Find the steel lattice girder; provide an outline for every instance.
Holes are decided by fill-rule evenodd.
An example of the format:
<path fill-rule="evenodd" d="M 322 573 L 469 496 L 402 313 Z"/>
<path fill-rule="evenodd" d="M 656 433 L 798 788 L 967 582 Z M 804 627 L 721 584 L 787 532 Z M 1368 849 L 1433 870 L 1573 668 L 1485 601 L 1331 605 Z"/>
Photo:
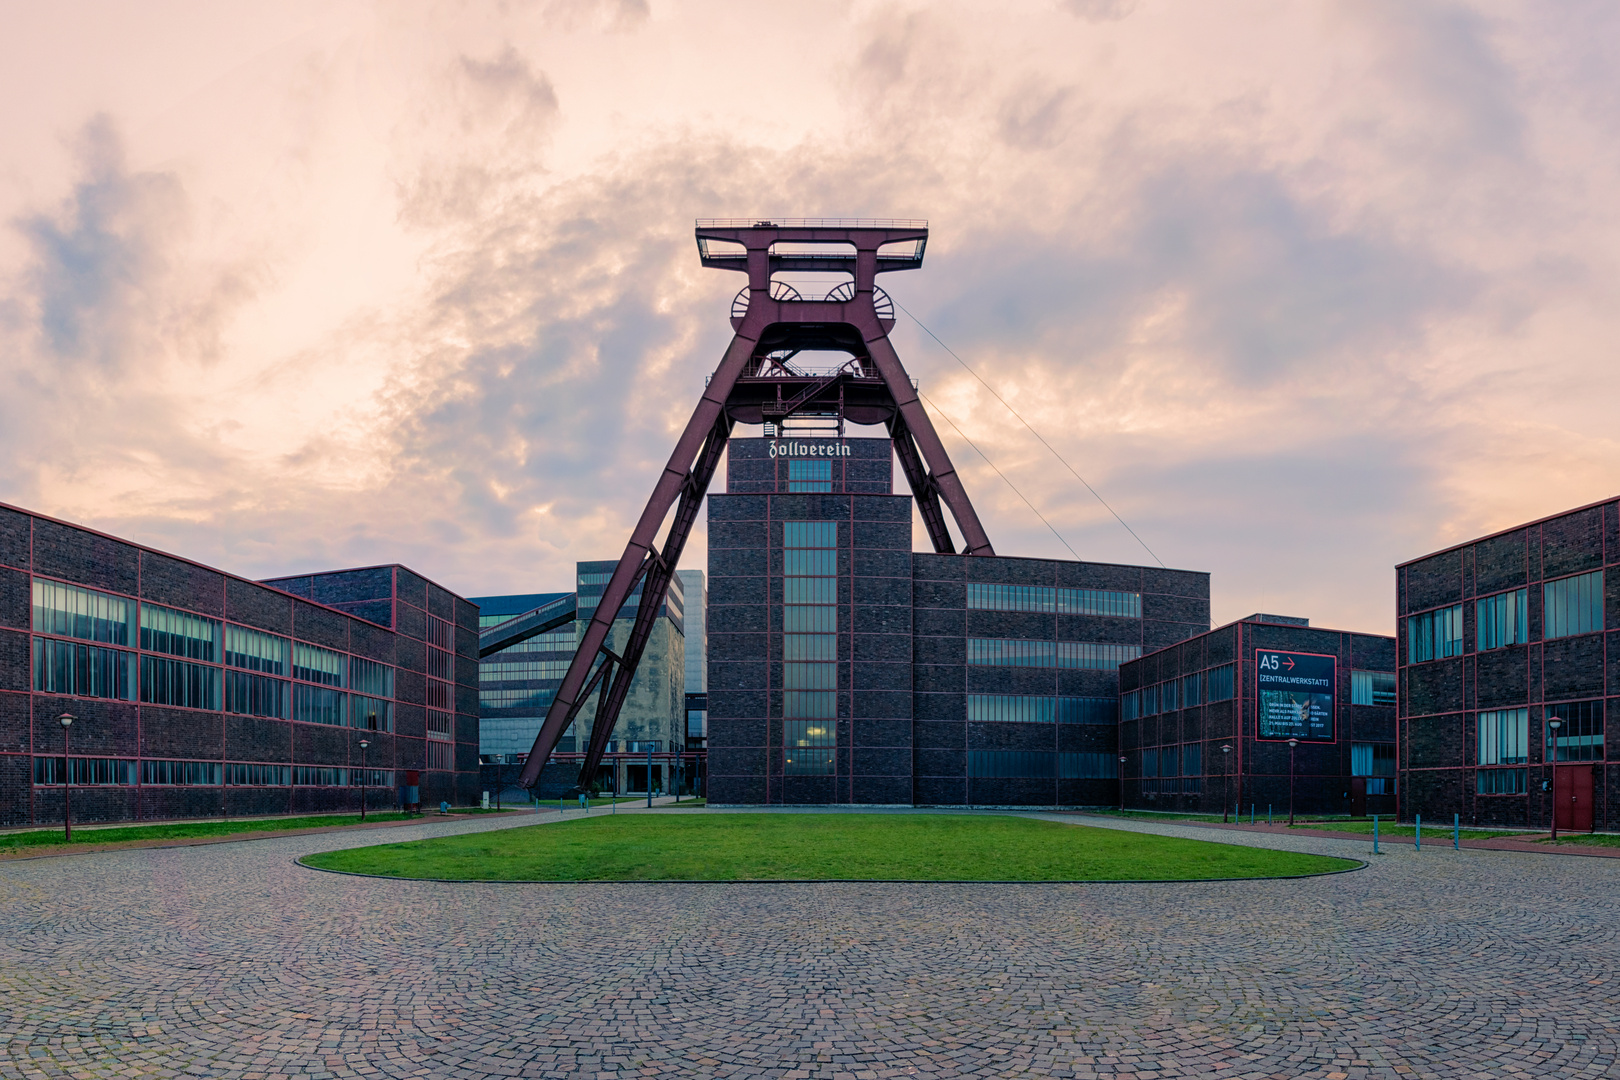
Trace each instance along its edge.
<path fill-rule="evenodd" d="M 733 316 L 734 335 L 655 486 L 583 635 L 526 761 L 519 783 L 532 788 L 556 745 L 593 689 L 599 688 L 598 706 L 578 785 L 587 788 L 596 773 L 673 574 L 735 422 L 754 423 L 832 406 L 857 423 L 886 424 L 936 553 L 955 552 L 940 503 L 955 519 L 967 556 L 995 553 L 948 455 L 887 335 L 894 320 L 880 316 L 875 301 L 877 272 L 920 266 L 928 229 L 915 223 L 802 227 L 761 223 L 698 226 L 697 237 L 705 265 L 747 271 L 747 309 Z M 804 255 L 779 253 L 778 246 L 802 249 L 826 244 L 827 252 L 814 254 L 815 269 L 850 272 L 854 285 L 822 300 L 771 297 L 772 271 L 804 266 Z M 835 376 L 807 376 L 767 357 L 801 349 L 840 349 L 856 358 Z M 614 622 L 641 577 L 646 578 L 629 640 L 617 656 L 605 647 Z M 661 550 L 654 541 L 673 508 L 676 512 Z M 900 258 L 879 254 L 885 245 L 902 250 Z"/>

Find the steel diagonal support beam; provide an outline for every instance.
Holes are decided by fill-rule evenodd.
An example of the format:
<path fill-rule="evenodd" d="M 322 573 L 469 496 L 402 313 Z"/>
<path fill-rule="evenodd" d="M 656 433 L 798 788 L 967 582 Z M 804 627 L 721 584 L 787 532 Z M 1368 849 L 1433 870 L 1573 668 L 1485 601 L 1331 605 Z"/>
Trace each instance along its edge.
<path fill-rule="evenodd" d="M 528 756 L 519 783 L 531 788 L 578 707 L 593 661 L 606 642 L 613 624 L 650 557 L 655 557 L 654 540 L 673 506 L 682 503 L 664 548 L 670 573 L 676 564 L 731 428 L 724 407 L 758 340 L 764 316 L 751 312 L 743 321 L 716 370 L 665 467 L 590 620 Z M 656 612 L 668 582 L 666 575 L 656 591 L 650 579 L 643 589 L 642 609 Z M 594 749 L 598 728 L 610 731 L 618 709 L 611 700 L 607 703 L 610 716 L 598 715 L 591 737 Z M 626 689 L 640 655 L 625 649 L 625 663 L 614 680 L 626 679 Z"/>
<path fill-rule="evenodd" d="M 964 554 L 994 556 L 994 550 L 957 473 L 887 335 L 880 330 L 867 336 L 865 343 L 896 404 L 900 418 L 904 421 L 930 471 L 930 481 L 952 513 L 964 541 Z"/>
<path fill-rule="evenodd" d="M 891 420 L 888 426 L 892 441 L 936 554 L 955 554 L 954 543 L 949 533 L 939 499 L 937 486 L 927 472 L 910 432 L 901 416 L 897 413 Z"/>

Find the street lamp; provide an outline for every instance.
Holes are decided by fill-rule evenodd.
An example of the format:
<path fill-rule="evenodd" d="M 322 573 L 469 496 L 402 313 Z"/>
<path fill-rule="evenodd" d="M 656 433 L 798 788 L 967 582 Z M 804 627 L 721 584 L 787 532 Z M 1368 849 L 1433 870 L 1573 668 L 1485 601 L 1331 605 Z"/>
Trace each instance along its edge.
<path fill-rule="evenodd" d="M 367 750 L 369 746 L 369 740 L 363 739 L 358 743 L 362 751 L 362 772 L 361 776 L 362 802 L 360 819 L 364 823 L 366 815 L 367 787 L 369 781 L 369 771 L 367 767 Z"/>
<path fill-rule="evenodd" d="M 71 843 L 71 821 L 70 798 L 71 782 L 68 734 L 70 727 L 77 717 L 65 712 L 58 717 L 64 733 L 63 779 L 64 791 L 64 830 L 66 843 Z"/>
<path fill-rule="evenodd" d="M 1125 764 L 1127 759 L 1125 755 L 1119 755 L 1118 759 L 1119 765 L 1119 792 L 1120 804 L 1119 808 L 1122 812 L 1125 808 Z"/>
<path fill-rule="evenodd" d="M 1558 732 L 1562 722 L 1558 719 L 1552 719 L 1547 722 L 1552 734 L 1552 811 L 1551 840 L 1556 843 L 1558 834 L 1557 818 L 1558 800 L 1557 784 Z"/>
<path fill-rule="evenodd" d="M 1222 744 L 1221 749 L 1223 756 L 1223 824 L 1228 822 L 1228 812 L 1230 808 L 1229 789 L 1230 778 L 1229 773 L 1230 755 L 1232 751 L 1232 746 Z"/>
<path fill-rule="evenodd" d="M 1292 738 L 1287 741 L 1290 748 L 1290 810 L 1288 824 L 1291 828 L 1294 824 L 1294 800 L 1295 778 L 1295 751 L 1299 742 L 1298 738 Z"/>

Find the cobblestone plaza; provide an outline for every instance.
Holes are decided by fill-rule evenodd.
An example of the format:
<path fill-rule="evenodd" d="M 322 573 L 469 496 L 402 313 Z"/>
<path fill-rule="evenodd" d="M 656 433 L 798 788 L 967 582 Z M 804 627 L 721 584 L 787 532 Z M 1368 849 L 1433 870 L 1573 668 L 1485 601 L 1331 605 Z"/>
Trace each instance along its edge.
<path fill-rule="evenodd" d="M 1620 860 L 1399 846 L 1374 859 L 1366 842 L 1222 833 L 1220 839 L 1371 859 L 1368 870 L 1306 880 L 1157 885 L 673 884 L 504 885 L 392 882 L 312 872 L 292 862 L 309 851 L 512 825 L 505 819 L 166 849 L 128 851 L 0 863 L 0 1077 L 68 1076 L 355 1077 L 893 1077 L 1419 1077 L 1614 1076 L 1620 1032 L 1616 922 Z M 1117 826 L 1208 839 L 1209 829 L 1123 823 Z"/>

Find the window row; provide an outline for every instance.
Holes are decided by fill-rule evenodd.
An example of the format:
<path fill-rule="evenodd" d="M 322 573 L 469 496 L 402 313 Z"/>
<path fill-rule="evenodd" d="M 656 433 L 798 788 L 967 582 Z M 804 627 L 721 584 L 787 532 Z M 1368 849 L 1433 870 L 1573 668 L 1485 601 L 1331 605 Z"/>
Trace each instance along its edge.
<path fill-rule="evenodd" d="M 394 696 L 394 668 L 385 664 L 187 612 L 38 578 L 32 581 L 32 624 L 34 631 L 100 644 L 130 647 L 212 665 L 219 664 L 272 676 L 288 676 L 318 684 L 350 688 L 374 696 Z"/>
<path fill-rule="evenodd" d="M 285 786 L 393 786 L 394 770 L 264 764 L 145 759 L 138 762 L 126 759 L 68 757 L 66 775 L 71 786 L 135 786 L 139 775 L 140 786 Z M 34 757 L 34 785 L 61 786 L 64 780 L 63 757 Z"/>
<path fill-rule="evenodd" d="M 966 608 L 974 610 L 1015 611 L 1047 613 L 1141 618 L 1141 594 L 1136 592 L 980 583 L 968 583 L 966 589 Z"/>
<path fill-rule="evenodd" d="M 1359 777 L 1394 777 L 1396 773 L 1396 748 L 1394 744 L 1353 743 L 1351 747 L 1351 775 Z M 1378 794 L 1383 792 L 1375 790 L 1369 785 L 1367 794 Z"/>
<path fill-rule="evenodd" d="M 1379 671 L 1351 670 L 1351 704 L 1357 705 L 1389 707 L 1396 705 L 1396 673 Z"/>
<path fill-rule="evenodd" d="M 971 694 L 967 696 L 966 720 L 972 722 L 1060 723 L 1110 725 L 1118 722 L 1117 700 L 1110 698 L 1063 697 Z"/>
<path fill-rule="evenodd" d="M 538 711 L 548 709 L 555 698 L 557 691 L 556 687 L 546 689 L 519 689 L 481 690 L 479 695 L 480 709 L 530 709 Z"/>
<path fill-rule="evenodd" d="M 480 664 L 479 677 L 481 682 L 524 680 L 534 679 L 539 680 L 560 679 L 564 677 L 571 662 L 571 658 L 563 659 L 513 661 L 486 661 Z"/>
<path fill-rule="evenodd" d="M 1122 719 L 1131 720 L 1212 702 L 1231 700 L 1234 692 L 1234 665 L 1228 664 L 1126 693 L 1121 696 Z"/>
<path fill-rule="evenodd" d="M 967 643 L 967 663 L 972 666 L 999 666 L 1115 670 L 1123 663 L 1141 656 L 1141 646 L 1097 643 L 1060 642 L 1018 639 L 994 639 L 968 638 Z"/>
<path fill-rule="evenodd" d="M 1146 777 L 1203 776 L 1202 743 L 1190 743 L 1183 745 L 1144 749 L 1142 753 L 1141 776 Z"/>
<path fill-rule="evenodd" d="M 971 778 L 1074 779 L 1114 779 L 1117 775 L 1115 755 L 1098 752 L 992 751 L 975 750 L 967 752 L 967 775 Z"/>
<path fill-rule="evenodd" d="M 1543 640 L 1548 640 L 1601 631 L 1604 626 L 1603 574 L 1602 570 L 1543 583 Z M 1483 598 L 1475 602 L 1477 648 L 1482 651 L 1529 642 L 1527 589 L 1518 589 Z M 1413 663 L 1463 654 L 1463 610 L 1460 604 L 1408 617 L 1408 662 Z"/>
<path fill-rule="evenodd" d="M 790 459 L 788 463 L 788 492 L 793 493 L 828 493 L 832 491 L 832 463 L 827 460 L 812 460 Z"/>
<path fill-rule="evenodd" d="M 1593 700 L 1545 706 L 1545 740 L 1550 750 L 1556 742 L 1556 761 L 1602 761 L 1605 756 L 1602 700 Z M 1477 763 L 1481 766 L 1525 764 L 1529 761 L 1529 709 L 1516 709 L 1481 711 L 1476 718 Z M 1551 760 L 1555 756 L 1549 752 L 1543 760 Z"/>
<path fill-rule="evenodd" d="M 784 738 L 784 772 L 789 775 L 832 775 L 835 770 L 836 729 L 834 723 L 824 719 L 786 719 L 783 724 Z"/>
<path fill-rule="evenodd" d="M 393 701 L 291 682 L 262 675 L 75 642 L 37 637 L 33 639 L 33 689 L 39 692 L 124 700 L 138 700 L 145 704 L 201 709 L 378 730 L 392 730 Z"/>

